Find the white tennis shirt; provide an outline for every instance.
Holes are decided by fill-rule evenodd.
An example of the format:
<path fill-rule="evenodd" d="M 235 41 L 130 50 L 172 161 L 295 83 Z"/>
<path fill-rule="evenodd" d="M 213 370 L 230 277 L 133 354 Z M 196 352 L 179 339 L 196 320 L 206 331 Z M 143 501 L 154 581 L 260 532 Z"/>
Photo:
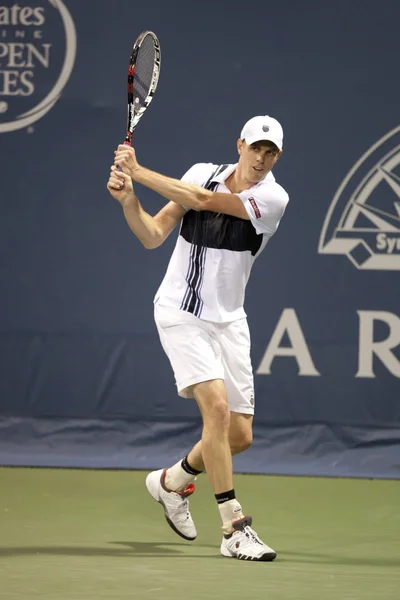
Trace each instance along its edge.
<path fill-rule="evenodd" d="M 264 179 L 249 189 L 237 194 L 242 201 L 249 216 L 249 220 L 209 211 L 195 211 L 190 208 L 182 220 L 179 235 L 164 278 L 153 300 L 161 305 L 173 307 L 189 312 L 206 321 L 219 322 L 230 322 L 247 316 L 244 310 L 245 289 L 253 263 L 277 229 L 289 199 L 287 193 L 276 181 L 271 171 Z M 224 183 L 236 168 L 238 164 L 218 166 L 211 163 L 201 163 L 193 165 L 181 179 L 186 182 L 224 193 L 231 193 Z"/>

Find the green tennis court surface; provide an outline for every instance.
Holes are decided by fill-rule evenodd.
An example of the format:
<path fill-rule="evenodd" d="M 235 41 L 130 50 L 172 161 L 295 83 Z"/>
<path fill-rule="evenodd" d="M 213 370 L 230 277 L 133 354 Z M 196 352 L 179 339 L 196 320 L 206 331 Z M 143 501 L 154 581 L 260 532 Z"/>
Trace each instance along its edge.
<path fill-rule="evenodd" d="M 279 552 L 275 563 L 250 563 L 219 557 L 220 529 L 219 515 L 206 478 L 199 478 L 197 490 L 191 501 L 191 507 L 198 531 L 197 541 L 190 543 L 180 539 L 165 523 L 161 507 L 148 496 L 144 486 L 145 472 L 30 469 L 0 469 L 0 600 L 21 600 L 44 598 L 51 600 L 122 599 L 194 599 L 295 600 L 400 599 L 400 482 L 251 476 L 236 476 L 236 493 L 246 510 L 253 515 L 254 527 L 261 537 Z"/>

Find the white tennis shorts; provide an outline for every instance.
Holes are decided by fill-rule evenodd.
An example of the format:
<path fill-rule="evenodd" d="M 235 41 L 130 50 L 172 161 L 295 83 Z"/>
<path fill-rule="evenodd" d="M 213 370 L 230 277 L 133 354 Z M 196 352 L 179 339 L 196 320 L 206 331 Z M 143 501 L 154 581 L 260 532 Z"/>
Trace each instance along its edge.
<path fill-rule="evenodd" d="M 250 335 L 246 318 L 227 323 L 215 323 L 202 320 L 188 312 L 171 307 L 161 306 L 155 303 L 155 320 L 163 348 L 169 359 L 174 372 L 176 384 L 179 395 L 185 398 L 193 398 L 193 384 L 216 379 L 224 379 L 229 409 L 233 412 L 248 414 L 254 414 L 254 383 L 250 355 Z"/>

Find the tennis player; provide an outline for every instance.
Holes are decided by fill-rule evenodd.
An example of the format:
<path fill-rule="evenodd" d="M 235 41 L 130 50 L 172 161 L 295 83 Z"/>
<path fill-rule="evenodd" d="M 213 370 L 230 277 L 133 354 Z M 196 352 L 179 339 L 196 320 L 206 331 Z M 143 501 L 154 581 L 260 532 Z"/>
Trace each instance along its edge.
<path fill-rule="evenodd" d="M 118 147 L 108 183 L 109 192 L 121 203 L 127 223 L 146 248 L 155 248 L 161 245 L 180 221 L 180 232 L 164 278 L 155 297 L 155 320 L 162 345 L 171 363 L 179 395 L 185 398 L 195 398 L 203 420 L 202 438 L 183 459 L 171 467 L 154 471 L 147 476 L 146 485 L 150 495 L 163 506 L 166 519 L 175 532 L 187 540 L 195 540 L 197 532 L 189 511 L 188 497 L 195 491 L 194 480 L 206 469 L 220 511 L 223 535 L 221 550 L 223 556 L 247 560 L 270 561 L 276 557 L 276 552 L 262 541 L 251 527 L 252 518 L 244 513 L 235 495 L 232 470 L 232 455 L 246 450 L 252 442 L 252 426 L 254 410 L 254 388 L 250 352 L 250 338 L 244 307 L 245 289 L 253 263 L 277 229 L 288 201 L 288 194 L 275 180 L 271 170 L 282 154 L 283 130 L 278 121 L 270 116 L 256 116 L 246 123 L 237 142 L 238 164 L 218 165 L 208 163 L 194 164 L 180 181 L 146 169 L 138 163 L 134 149 L 124 145 Z M 153 190 L 170 201 L 153 218 L 142 207 L 134 191 L 131 179 Z"/>

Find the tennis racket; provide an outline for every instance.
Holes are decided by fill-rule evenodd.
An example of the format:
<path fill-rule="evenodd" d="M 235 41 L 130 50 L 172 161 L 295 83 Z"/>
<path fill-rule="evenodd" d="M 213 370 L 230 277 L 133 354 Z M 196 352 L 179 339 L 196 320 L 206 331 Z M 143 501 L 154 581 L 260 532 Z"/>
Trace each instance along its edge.
<path fill-rule="evenodd" d="M 128 104 L 127 127 L 125 142 L 126 145 L 131 145 L 133 135 L 136 127 L 139 121 L 152 100 L 158 83 L 161 59 L 160 43 L 156 35 L 151 31 L 143 31 L 137 39 L 133 47 L 128 70 Z"/>

